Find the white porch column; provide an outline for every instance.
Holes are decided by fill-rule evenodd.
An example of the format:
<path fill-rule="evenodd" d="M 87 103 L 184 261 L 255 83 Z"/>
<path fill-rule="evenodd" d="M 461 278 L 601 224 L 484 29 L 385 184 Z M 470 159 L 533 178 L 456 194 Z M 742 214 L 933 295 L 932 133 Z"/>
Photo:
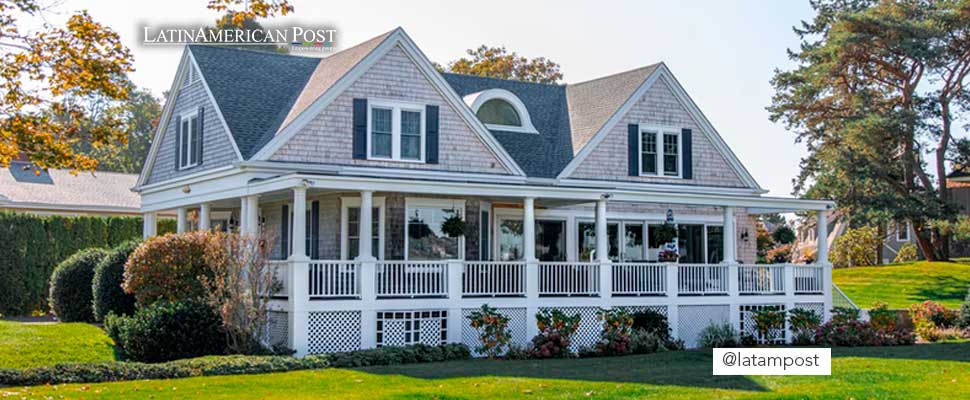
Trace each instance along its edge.
<path fill-rule="evenodd" d="M 149 238 L 157 235 L 157 214 L 154 212 L 143 213 L 143 239 L 147 240 Z"/>
<path fill-rule="evenodd" d="M 612 268 L 608 250 L 609 246 L 607 228 L 607 201 L 604 197 L 596 202 L 595 217 L 596 243 L 596 259 L 599 264 L 599 280 L 600 286 L 599 291 L 601 299 L 608 299 L 612 297 Z"/>
<path fill-rule="evenodd" d="M 254 235 L 259 234 L 259 216 L 258 195 L 248 195 L 250 196 L 245 196 L 241 199 L 242 205 L 240 219 L 240 233 L 250 235 Z M 284 234 L 282 231 L 278 234 Z"/>
<path fill-rule="evenodd" d="M 291 285 L 290 295 L 288 299 L 290 311 L 289 325 L 290 343 L 296 352 L 296 356 L 302 357 L 306 355 L 308 350 L 308 281 L 309 259 L 306 254 L 306 187 L 301 186 L 293 188 L 293 215 L 291 253 L 289 257 L 289 281 Z M 254 214 L 255 206 L 255 201 L 250 200 L 249 212 Z"/>
<path fill-rule="evenodd" d="M 732 300 L 729 306 L 729 322 L 734 328 L 739 330 L 741 322 L 740 317 L 740 308 L 737 301 L 739 294 L 739 270 L 736 253 L 737 249 L 737 232 L 736 225 L 735 208 L 730 206 L 725 206 L 723 209 L 723 224 L 722 233 L 723 237 L 722 252 L 723 258 L 722 263 L 726 264 L 728 269 L 728 295 Z"/>
<path fill-rule="evenodd" d="M 185 233 L 188 229 L 188 209 L 184 207 L 177 208 L 177 233 Z"/>
<path fill-rule="evenodd" d="M 211 203 L 203 203 L 200 205 L 199 222 L 199 230 L 209 230 L 211 223 Z"/>
<path fill-rule="evenodd" d="M 828 321 L 831 317 L 831 311 L 833 304 L 833 292 L 832 271 L 833 265 L 829 262 L 828 251 L 828 231 L 826 210 L 822 210 L 816 212 L 817 220 L 817 251 L 816 262 L 823 270 L 823 288 L 824 310 L 823 321 Z"/>
<path fill-rule="evenodd" d="M 737 259 L 736 250 L 737 252 L 737 244 L 736 235 L 737 231 L 736 227 L 735 208 L 727 205 L 723 210 L 723 260 L 728 263 L 735 264 Z"/>
<path fill-rule="evenodd" d="M 535 198 L 531 197 L 526 197 L 523 201 L 523 248 L 524 250 L 523 259 L 526 263 L 526 280 L 527 318 L 526 327 L 527 337 L 531 338 L 538 334 L 538 329 L 536 323 L 536 315 L 538 308 L 536 305 L 539 294 L 539 265 L 535 255 Z"/>
<path fill-rule="evenodd" d="M 377 326 L 376 321 L 376 312 L 373 306 L 376 301 L 376 280 L 377 266 L 372 244 L 373 230 L 373 191 L 360 191 L 360 201 L 358 231 L 359 243 L 357 260 L 360 262 L 361 300 L 371 306 L 365 307 L 361 313 L 361 348 L 375 348 L 377 344 L 376 337 Z M 449 325 L 449 342 L 451 338 L 451 329 Z"/>

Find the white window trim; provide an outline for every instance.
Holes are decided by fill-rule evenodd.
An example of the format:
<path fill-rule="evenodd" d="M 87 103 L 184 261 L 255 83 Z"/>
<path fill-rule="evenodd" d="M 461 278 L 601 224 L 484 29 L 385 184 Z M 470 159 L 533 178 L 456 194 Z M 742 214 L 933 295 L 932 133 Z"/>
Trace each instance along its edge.
<path fill-rule="evenodd" d="M 493 210 L 490 202 L 484 201 L 480 202 L 478 215 L 479 219 L 478 239 L 479 251 L 479 260 L 495 260 L 494 253 L 490 250 L 494 241 L 494 236 L 492 235 L 493 221 L 495 221 L 494 211 Z M 488 212 L 488 220 L 484 222 L 481 218 L 482 213 Z M 481 226 L 487 222 L 487 230 L 483 230 Z M 487 249 L 489 253 L 489 258 L 484 257 L 484 254 Z M 486 235 L 488 238 L 488 248 L 486 248 L 485 239 Z"/>
<path fill-rule="evenodd" d="M 651 126 L 649 125 L 639 124 L 638 147 L 638 176 L 677 179 L 683 179 L 683 149 L 682 130 L 679 128 Z M 677 175 L 666 175 L 663 168 L 664 152 L 664 135 L 676 135 L 678 148 L 677 157 Z M 644 133 L 654 133 L 656 138 L 657 153 L 656 162 L 656 173 L 647 173 L 643 172 L 643 142 L 642 138 Z"/>
<path fill-rule="evenodd" d="M 425 163 L 425 150 L 427 138 L 426 126 L 425 105 L 417 103 L 378 99 L 368 99 L 367 120 L 367 159 L 372 160 L 418 163 Z M 372 146 L 373 140 L 372 135 L 373 119 L 372 112 L 373 108 L 390 109 L 392 114 L 391 123 L 392 132 L 391 133 L 391 157 L 375 156 L 372 151 Z M 401 111 L 417 112 L 420 113 L 420 146 L 418 159 L 406 159 L 401 157 Z"/>
<path fill-rule="evenodd" d="M 493 231 L 497 233 L 493 237 L 495 251 L 493 254 L 494 261 L 503 261 L 507 262 L 516 261 L 523 261 L 522 259 L 516 260 L 501 260 L 501 226 L 504 221 L 524 221 L 523 215 L 503 214 L 492 217 L 495 222 Z M 569 235 L 571 231 L 570 228 L 570 218 L 565 215 L 537 215 L 535 219 L 536 227 L 542 221 L 563 222 L 566 246 L 564 250 L 565 252 L 565 260 L 569 262 L 571 253 L 570 249 L 571 243 Z M 526 239 L 523 233 L 523 241 L 522 245 L 524 251 L 524 242 Z"/>
<path fill-rule="evenodd" d="M 177 159 L 176 161 L 179 166 L 178 170 L 183 170 L 192 168 L 198 165 L 200 160 L 196 160 L 193 164 L 191 157 L 194 152 L 193 139 L 197 132 L 195 132 L 191 119 L 198 119 L 198 111 L 193 111 L 187 113 L 181 114 L 177 122 L 181 125 L 184 121 L 189 120 L 188 126 L 189 134 L 183 140 L 181 136 L 184 132 L 181 131 L 181 126 L 175 127 L 180 137 L 178 142 L 180 145 L 177 150 Z M 188 146 L 183 147 L 188 153 L 186 159 L 187 164 L 182 164 L 182 160 L 183 142 Z"/>
<path fill-rule="evenodd" d="M 359 197 L 341 197 L 340 244 L 340 260 L 348 260 L 349 250 L 348 245 L 349 239 L 348 235 L 349 229 L 349 208 L 360 208 L 361 200 Z M 378 254 L 372 255 L 379 260 L 383 260 L 385 251 L 385 197 L 374 197 L 372 200 L 372 207 L 379 209 L 378 216 Z"/>
<path fill-rule="evenodd" d="M 443 199 L 415 198 L 405 197 L 404 237 L 403 257 L 405 261 L 409 259 L 409 225 L 407 219 L 412 207 L 453 208 L 458 210 L 460 216 L 465 219 L 465 199 Z M 458 243 L 458 258 L 441 260 L 439 261 L 463 261 L 465 257 L 465 237 L 460 235 Z"/>
<path fill-rule="evenodd" d="M 508 102 L 515 110 L 518 114 L 522 126 L 494 124 L 483 123 L 489 130 L 493 130 L 523 133 L 538 134 L 538 132 L 531 122 L 531 118 L 525 105 L 516 95 L 509 91 L 504 89 L 490 89 L 470 94 L 462 98 L 469 106 L 477 117 L 477 113 L 480 107 L 486 102 L 493 99 L 499 99 Z"/>
<path fill-rule="evenodd" d="M 898 242 L 909 242 L 911 238 L 910 236 L 911 225 L 909 221 L 907 221 L 903 224 L 904 223 L 895 222 L 896 240 Z M 905 234 L 905 236 L 901 236 L 901 234 Z"/>

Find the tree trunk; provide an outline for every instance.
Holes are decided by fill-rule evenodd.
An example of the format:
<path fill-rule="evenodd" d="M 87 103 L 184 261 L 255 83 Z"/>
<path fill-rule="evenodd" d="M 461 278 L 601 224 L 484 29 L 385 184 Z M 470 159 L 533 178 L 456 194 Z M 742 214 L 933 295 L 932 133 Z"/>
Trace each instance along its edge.
<path fill-rule="evenodd" d="M 877 238 L 874 251 L 875 253 L 875 261 L 874 265 L 883 265 L 883 249 L 886 238 L 886 232 L 884 223 L 877 226 Z"/>
<path fill-rule="evenodd" d="M 937 261 L 937 255 L 933 241 L 929 238 L 923 235 L 923 225 L 921 224 L 913 223 L 913 228 L 915 237 L 917 244 L 927 261 Z"/>

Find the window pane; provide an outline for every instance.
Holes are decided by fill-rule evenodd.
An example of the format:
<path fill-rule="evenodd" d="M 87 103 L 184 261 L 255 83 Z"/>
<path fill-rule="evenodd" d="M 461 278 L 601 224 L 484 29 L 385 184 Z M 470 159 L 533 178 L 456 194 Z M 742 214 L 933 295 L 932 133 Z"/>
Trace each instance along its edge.
<path fill-rule="evenodd" d="M 626 223 L 624 230 L 624 260 L 637 261 L 644 259 L 643 224 L 634 224 Z"/>
<path fill-rule="evenodd" d="M 198 160 L 199 155 L 196 149 L 199 149 L 200 143 L 199 144 L 200 138 L 196 132 L 192 132 L 191 138 L 191 142 L 189 154 L 190 164 L 195 165 L 201 160 Z M 198 120 L 197 122 L 198 117 L 193 115 L 189 122 L 190 130 L 197 126 Z"/>
<path fill-rule="evenodd" d="M 641 132 L 642 147 L 641 160 L 641 172 L 647 174 L 656 174 L 657 170 L 657 157 L 656 136 L 656 132 Z"/>
<path fill-rule="evenodd" d="M 595 223 L 585 222 L 578 224 L 578 241 L 579 261 L 585 262 L 597 259 L 595 254 L 596 244 L 596 240 Z M 617 223 L 607 223 L 608 256 L 612 260 L 619 260 L 618 235 L 619 228 Z"/>
<path fill-rule="evenodd" d="M 348 207 L 347 246 L 348 259 L 355 259 L 359 254 L 359 207 Z M 380 208 L 372 208 L 372 256 L 379 258 L 380 254 L 379 242 L 380 234 L 379 226 L 380 226 Z"/>
<path fill-rule="evenodd" d="M 408 260 L 435 260 L 460 258 L 458 253 L 459 247 L 459 238 L 449 237 L 442 232 L 441 225 L 445 219 L 460 212 L 456 209 L 428 208 L 409 208 L 407 212 L 408 256 Z"/>
<path fill-rule="evenodd" d="M 479 119 L 484 123 L 491 124 L 513 126 L 521 126 L 522 124 L 519 115 L 513 106 L 505 100 L 497 99 L 491 99 L 481 105 L 476 114 Z"/>
<path fill-rule="evenodd" d="M 421 160 L 420 154 L 421 136 L 415 136 L 401 135 L 401 159 Z"/>
<path fill-rule="evenodd" d="M 720 263 L 723 259 L 723 227 L 719 226 L 707 226 L 707 263 Z"/>
<path fill-rule="evenodd" d="M 565 225 L 565 221 L 536 220 L 536 258 L 540 261 L 566 261 L 565 251 L 566 247 Z"/>
<path fill-rule="evenodd" d="M 181 151 L 180 158 L 181 166 L 189 165 L 189 151 L 191 143 L 190 142 L 191 135 L 190 134 L 190 125 L 188 117 L 181 120 Z"/>
<path fill-rule="evenodd" d="M 372 145 L 371 143 L 372 156 L 381 157 L 391 157 L 392 123 L 392 111 L 388 109 L 372 108 Z"/>
<path fill-rule="evenodd" d="M 524 249 L 522 220 L 502 220 L 500 224 L 500 257 L 501 261 L 519 260 L 523 259 Z"/>
<path fill-rule="evenodd" d="M 678 157 L 679 153 L 678 142 L 678 135 L 666 134 L 664 136 L 664 171 L 665 175 L 678 175 Z"/>
<path fill-rule="evenodd" d="M 412 111 L 401 111 L 401 131 L 402 135 L 420 135 L 421 121 L 420 122 L 421 113 Z"/>
<path fill-rule="evenodd" d="M 682 263 L 704 263 L 705 256 L 703 252 L 703 225 L 692 225 L 682 224 L 678 226 L 678 246 L 681 258 L 678 260 Z"/>

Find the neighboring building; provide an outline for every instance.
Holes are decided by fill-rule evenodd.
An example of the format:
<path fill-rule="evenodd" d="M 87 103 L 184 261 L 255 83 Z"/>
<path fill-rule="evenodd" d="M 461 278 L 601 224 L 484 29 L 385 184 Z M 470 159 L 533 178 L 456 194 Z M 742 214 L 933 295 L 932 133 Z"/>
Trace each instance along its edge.
<path fill-rule="evenodd" d="M 916 246 L 915 233 L 910 222 L 888 223 L 883 232 L 882 246 L 880 256 L 883 264 L 893 262 L 903 244 L 910 243 Z M 802 220 L 796 231 L 796 242 L 793 260 L 815 259 L 815 249 L 817 245 L 817 227 L 814 218 Z M 831 248 L 835 244 L 835 240 L 845 232 L 848 226 L 840 210 L 828 211 L 826 220 L 828 224 L 827 247 Z M 921 254 L 919 250 L 916 251 Z"/>
<path fill-rule="evenodd" d="M 53 169 L 39 173 L 27 163 L 20 161 L 13 161 L 9 168 L 0 168 L 0 210 L 48 215 L 141 216 L 139 195 L 131 191 L 137 182 L 138 176 L 134 174 L 103 172 L 82 172 L 74 174 L 67 170 Z"/>
<path fill-rule="evenodd" d="M 397 29 L 322 59 L 191 45 L 183 54 L 148 159 L 135 189 L 142 197 L 146 236 L 155 234 L 155 212 L 178 209 L 180 230 L 190 230 L 188 212 L 198 210 L 201 229 L 211 228 L 215 212 L 227 213 L 241 232 L 270 236 L 286 288 L 273 303 L 274 338 L 304 354 L 413 343 L 474 342 L 474 331 L 463 316 L 485 302 L 508 314 L 515 342 L 522 344 L 536 332 L 535 312 L 542 308 L 567 308 L 583 316 L 575 346 L 592 345 L 598 338 L 597 307 L 626 307 L 657 310 L 667 315 L 674 333 L 693 345 L 700 330 L 714 322 L 728 322 L 751 333 L 751 311 L 766 307 L 830 310 L 831 270 L 825 266 L 738 266 L 756 261 L 754 215 L 760 212 L 818 211 L 833 208 L 833 202 L 767 197 L 663 63 L 576 84 L 550 85 L 439 73 L 402 29 Z M 661 244 L 650 236 L 667 220 L 676 224 L 679 240 Z M 679 250 L 681 265 L 657 263 L 661 248 Z M 464 235 L 450 236 L 441 226 L 453 225 L 463 219 Z"/>

